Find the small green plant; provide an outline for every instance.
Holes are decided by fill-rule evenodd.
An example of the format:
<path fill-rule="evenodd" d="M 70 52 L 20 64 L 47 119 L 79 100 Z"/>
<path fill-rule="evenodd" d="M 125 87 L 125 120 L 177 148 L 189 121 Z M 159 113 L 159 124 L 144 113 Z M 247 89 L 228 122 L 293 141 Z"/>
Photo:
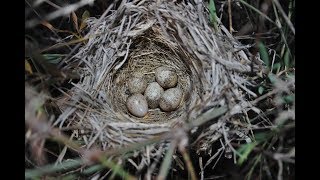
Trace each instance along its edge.
<path fill-rule="evenodd" d="M 210 14 L 209 18 L 210 16 L 210 21 L 216 31 L 218 30 L 218 18 L 216 13 L 216 9 L 215 5 L 214 0 L 209 0 L 209 10 Z"/>

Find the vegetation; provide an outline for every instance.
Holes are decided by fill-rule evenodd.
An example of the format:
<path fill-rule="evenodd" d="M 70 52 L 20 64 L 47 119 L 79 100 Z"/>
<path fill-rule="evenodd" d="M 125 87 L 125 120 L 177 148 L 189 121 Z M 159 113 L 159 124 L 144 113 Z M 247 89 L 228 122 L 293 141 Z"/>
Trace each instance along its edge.
<path fill-rule="evenodd" d="M 72 133 L 72 129 L 57 127 L 54 121 L 61 113 L 56 103 L 62 94 L 66 95 L 67 90 L 75 83 L 79 81 L 79 75 L 72 69 L 65 68 L 69 57 L 88 41 L 86 26 L 86 20 L 91 16 L 99 17 L 105 13 L 111 2 L 107 1 L 78 1 L 68 5 L 60 1 L 39 1 L 31 2 L 26 0 L 25 69 L 26 94 L 25 115 L 26 130 L 25 175 L 26 179 L 40 179 L 44 177 L 49 179 L 60 178 L 64 179 L 109 178 L 136 179 L 137 174 L 149 173 L 148 169 L 144 169 L 140 172 L 135 172 L 134 162 L 123 164 L 121 161 L 138 150 L 160 141 L 171 139 L 170 145 L 165 155 L 153 160 L 159 162 L 159 170 L 157 175 L 158 179 L 196 179 L 209 178 L 232 179 L 238 176 L 248 179 L 294 179 L 295 173 L 295 32 L 294 24 L 295 12 L 295 0 L 280 1 L 276 0 L 210 0 L 206 3 L 210 17 L 209 21 L 214 29 L 219 29 L 219 24 L 223 24 L 235 38 L 241 42 L 252 55 L 251 60 L 256 61 L 258 57 L 265 63 L 266 70 L 248 75 L 254 84 L 254 88 L 250 89 L 258 98 L 248 94 L 248 99 L 251 104 L 256 107 L 246 113 L 244 117 L 233 118 L 231 126 L 242 130 L 237 132 L 240 140 L 223 137 L 231 153 L 224 153 L 217 148 L 211 157 L 205 155 L 200 158 L 194 150 L 177 142 L 189 135 L 181 133 L 178 138 L 173 134 L 168 134 L 137 144 L 107 152 L 96 149 L 87 150 L 82 141 L 76 141 L 77 134 Z M 220 108 L 203 115 L 202 124 L 225 113 L 225 108 Z M 212 150 L 222 143 L 218 141 L 213 144 Z M 190 125 L 189 130 L 194 126 Z M 226 158 L 222 158 L 223 153 Z"/>

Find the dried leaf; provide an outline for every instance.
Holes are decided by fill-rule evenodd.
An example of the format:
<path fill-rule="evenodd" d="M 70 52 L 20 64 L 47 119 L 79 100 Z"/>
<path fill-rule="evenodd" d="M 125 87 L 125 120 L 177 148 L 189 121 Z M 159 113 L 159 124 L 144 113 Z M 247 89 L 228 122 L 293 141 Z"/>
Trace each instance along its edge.
<path fill-rule="evenodd" d="M 90 16 L 90 15 L 89 11 L 86 10 L 82 15 L 81 23 L 80 26 L 79 31 L 83 31 L 81 30 L 84 29 L 87 25 L 86 21 Z"/>
<path fill-rule="evenodd" d="M 75 13 L 73 12 L 72 11 L 71 15 L 74 25 L 74 26 L 78 33 L 79 33 L 78 20 L 78 19 Z"/>
<path fill-rule="evenodd" d="M 31 140 L 30 144 L 30 148 L 31 156 L 35 161 L 37 164 L 38 165 L 44 165 L 47 161 L 47 159 L 44 151 L 44 147 L 45 139 L 42 137 L 40 136 L 36 138 Z"/>
<path fill-rule="evenodd" d="M 33 74 L 33 72 L 31 66 L 27 60 L 25 60 L 25 71 L 30 72 L 28 73 Z"/>
<path fill-rule="evenodd" d="M 56 30 L 50 23 L 46 21 L 42 21 L 41 24 L 46 27 L 52 31 Z"/>
<path fill-rule="evenodd" d="M 62 32 L 67 33 L 69 33 L 73 35 L 77 38 L 80 39 L 81 37 L 75 33 L 71 31 L 65 30 L 61 30 L 56 28 L 52 25 L 49 23 L 45 21 L 44 20 L 41 24 L 43 25 L 52 31 Z"/>

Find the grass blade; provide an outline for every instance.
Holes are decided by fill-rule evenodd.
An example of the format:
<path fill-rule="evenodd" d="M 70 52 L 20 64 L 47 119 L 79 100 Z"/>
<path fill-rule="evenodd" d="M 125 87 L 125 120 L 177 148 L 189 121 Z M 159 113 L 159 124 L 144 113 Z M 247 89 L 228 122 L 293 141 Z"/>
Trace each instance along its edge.
<path fill-rule="evenodd" d="M 193 127 L 199 126 L 207 122 L 224 114 L 228 111 L 228 107 L 227 106 L 223 106 L 218 108 L 213 108 L 209 110 L 204 113 L 194 121 L 193 121 L 189 123 L 190 129 Z"/>
<path fill-rule="evenodd" d="M 270 67 L 269 55 L 268 54 L 267 50 L 265 46 L 262 42 L 259 42 L 258 45 L 259 50 L 261 59 L 262 59 L 268 68 Z"/>
<path fill-rule="evenodd" d="M 84 169 L 82 173 L 87 175 L 92 174 L 101 170 L 102 168 L 103 170 L 103 166 L 100 164 L 95 165 L 91 166 L 86 169 Z"/>
<path fill-rule="evenodd" d="M 135 180 L 136 178 L 131 175 L 126 171 L 122 168 L 122 166 L 111 161 L 110 159 L 109 159 L 104 158 L 100 159 L 101 164 L 108 168 L 112 169 L 113 173 L 124 179 L 131 180 Z"/>
<path fill-rule="evenodd" d="M 279 0 L 273 0 L 273 1 L 277 8 L 280 12 L 286 22 L 290 29 L 293 33 L 295 36 L 295 28 L 294 28 L 292 23 L 288 17 L 285 13 L 283 9 L 278 1 Z"/>
<path fill-rule="evenodd" d="M 286 68 L 290 68 L 290 64 L 289 51 L 287 50 L 284 55 L 284 63 L 286 67 Z"/>
<path fill-rule="evenodd" d="M 61 60 L 64 55 L 58 54 L 43 54 L 44 59 L 48 61 L 49 63 L 54 64 L 58 64 Z"/>
<path fill-rule="evenodd" d="M 194 168 L 190 159 L 190 155 L 189 154 L 184 147 L 181 151 L 180 149 L 182 156 L 183 154 L 184 161 L 185 161 L 187 165 L 188 171 L 189 172 L 191 176 L 191 180 L 195 180 L 197 179 Z"/>
<path fill-rule="evenodd" d="M 171 166 L 172 159 L 174 151 L 176 147 L 176 142 L 173 141 L 170 146 L 168 151 L 167 152 L 161 165 L 160 172 L 157 178 L 157 180 L 162 180 L 166 179 L 168 173 Z"/>
<path fill-rule="evenodd" d="M 253 166 L 250 168 L 250 170 L 246 176 L 245 180 L 246 179 L 247 180 L 251 180 L 251 177 L 253 172 L 255 168 L 258 163 L 259 161 L 260 163 L 261 158 L 261 154 L 257 156 L 256 155 Z"/>
<path fill-rule="evenodd" d="M 82 164 L 82 160 L 79 158 L 79 159 L 63 161 L 61 164 L 57 165 L 52 164 L 45 166 L 42 167 L 37 169 L 31 169 L 33 170 L 27 169 L 25 172 L 25 179 L 31 179 L 39 177 L 45 174 L 47 174 L 62 171 L 68 169 L 74 168 L 79 166 Z"/>
<path fill-rule="evenodd" d="M 216 10 L 215 5 L 213 0 L 210 0 L 209 3 L 209 9 L 210 15 L 209 19 L 210 17 L 210 22 L 212 23 L 215 30 L 219 29 L 218 28 L 217 18 L 218 18 L 216 14 Z"/>
<path fill-rule="evenodd" d="M 239 154 L 241 154 L 238 161 L 238 165 L 242 165 L 242 164 L 248 157 L 250 153 L 253 149 L 258 143 L 256 142 L 252 142 L 254 143 L 243 144 L 238 150 Z"/>

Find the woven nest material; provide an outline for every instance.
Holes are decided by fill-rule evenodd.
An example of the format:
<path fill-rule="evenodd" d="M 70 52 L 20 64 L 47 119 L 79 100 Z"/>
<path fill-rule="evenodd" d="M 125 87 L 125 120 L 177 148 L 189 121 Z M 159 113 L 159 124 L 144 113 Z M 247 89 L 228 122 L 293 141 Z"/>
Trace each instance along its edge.
<path fill-rule="evenodd" d="M 77 65 L 82 78 L 70 91 L 71 97 L 68 102 L 60 106 L 63 112 L 55 123 L 61 127 L 73 125 L 79 128 L 79 137 L 85 140 L 87 149 L 95 145 L 99 146 L 104 150 L 143 141 L 168 132 L 174 127 L 196 121 L 206 109 L 225 106 L 229 107 L 246 102 L 245 96 L 255 96 L 255 94 L 246 88 L 250 84 L 246 78 L 246 73 L 251 71 L 250 62 L 245 48 L 233 38 L 223 26 L 219 26 L 219 30 L 215 32 L 208 22 L 209 18 L 207 10 L 203 3 L 182 3 L 162 1 L 139 1 L 123 2 L 112 12 L 109 8 L 99 19 L 93 18 L 88 19 L 89 40 L 68 63 Z M 143 72 L 150 83 L 154 78 L 154 69 L 160 66 L 167 66 L 174 69 L 178 76 L 179 81 L 178 85 L 183 91 L 183 99 L 176 111 L 165 113 L 158 109 L 150 110 L 144 118 L 137 118 L 129 114 L 125 104 L 128 95 L 127 90 L 127 79 L 135 72 Z M 207 150 L 216 139 L 212 137 L 225 123 L 221 121 L 212 121 L 208 126 L 201 128 L 200 136 L 195 138 L 202 140 L 202 144 L 196 148 L 200 150 Z M 241 113 L 243 109 L 239 108 L 233 108 L 231 114 Z M 254 63 L 253 68 L 260 67 Z"/>
<path fill-rule="evenodd" d="M 172 45 L 157 32 L 157 28 L 152 29 L 143 35 L 133 40 L 132 48 L 130 48 L 130 53 L 127 60 L 119 70 L 114 72 L 113 79 L 107 88 L 108 96 L 113 98 L 113 109 L 120 113 L 128 119 L 130 119 L 135 122 L 154 123 L 162 124 L 166 122 L 174 122 L 178 120 L 177 117 L 181 118 L 185 118 L 188 110 L 187 104 L 189 104 L 197 99 L 198 97 L 199 86 L 191 86 L 191 84 L 196 84 L 197 80 L 193 67 L 188 66 L 191 62 L 192 58 L 184 57 L 178 54 L 182 53 L 182 49 L 178 49 Z M 136 72 L 140 72 L 144 74 L 148 83 L 155 82 L 155 71 L 159 66 L 164 66 L 173 70 L 178 75 L 178 83 L 177 87 L 183 91 L 183 97 L 178 109 L 169 113 L 161 111 L 159 108 L 150 110 L 146 116 L 142 118 L 137 118 L 131 115 L 128 111 L 125 103 L 129 95 L 127 88 L 128 79 Z"/>

